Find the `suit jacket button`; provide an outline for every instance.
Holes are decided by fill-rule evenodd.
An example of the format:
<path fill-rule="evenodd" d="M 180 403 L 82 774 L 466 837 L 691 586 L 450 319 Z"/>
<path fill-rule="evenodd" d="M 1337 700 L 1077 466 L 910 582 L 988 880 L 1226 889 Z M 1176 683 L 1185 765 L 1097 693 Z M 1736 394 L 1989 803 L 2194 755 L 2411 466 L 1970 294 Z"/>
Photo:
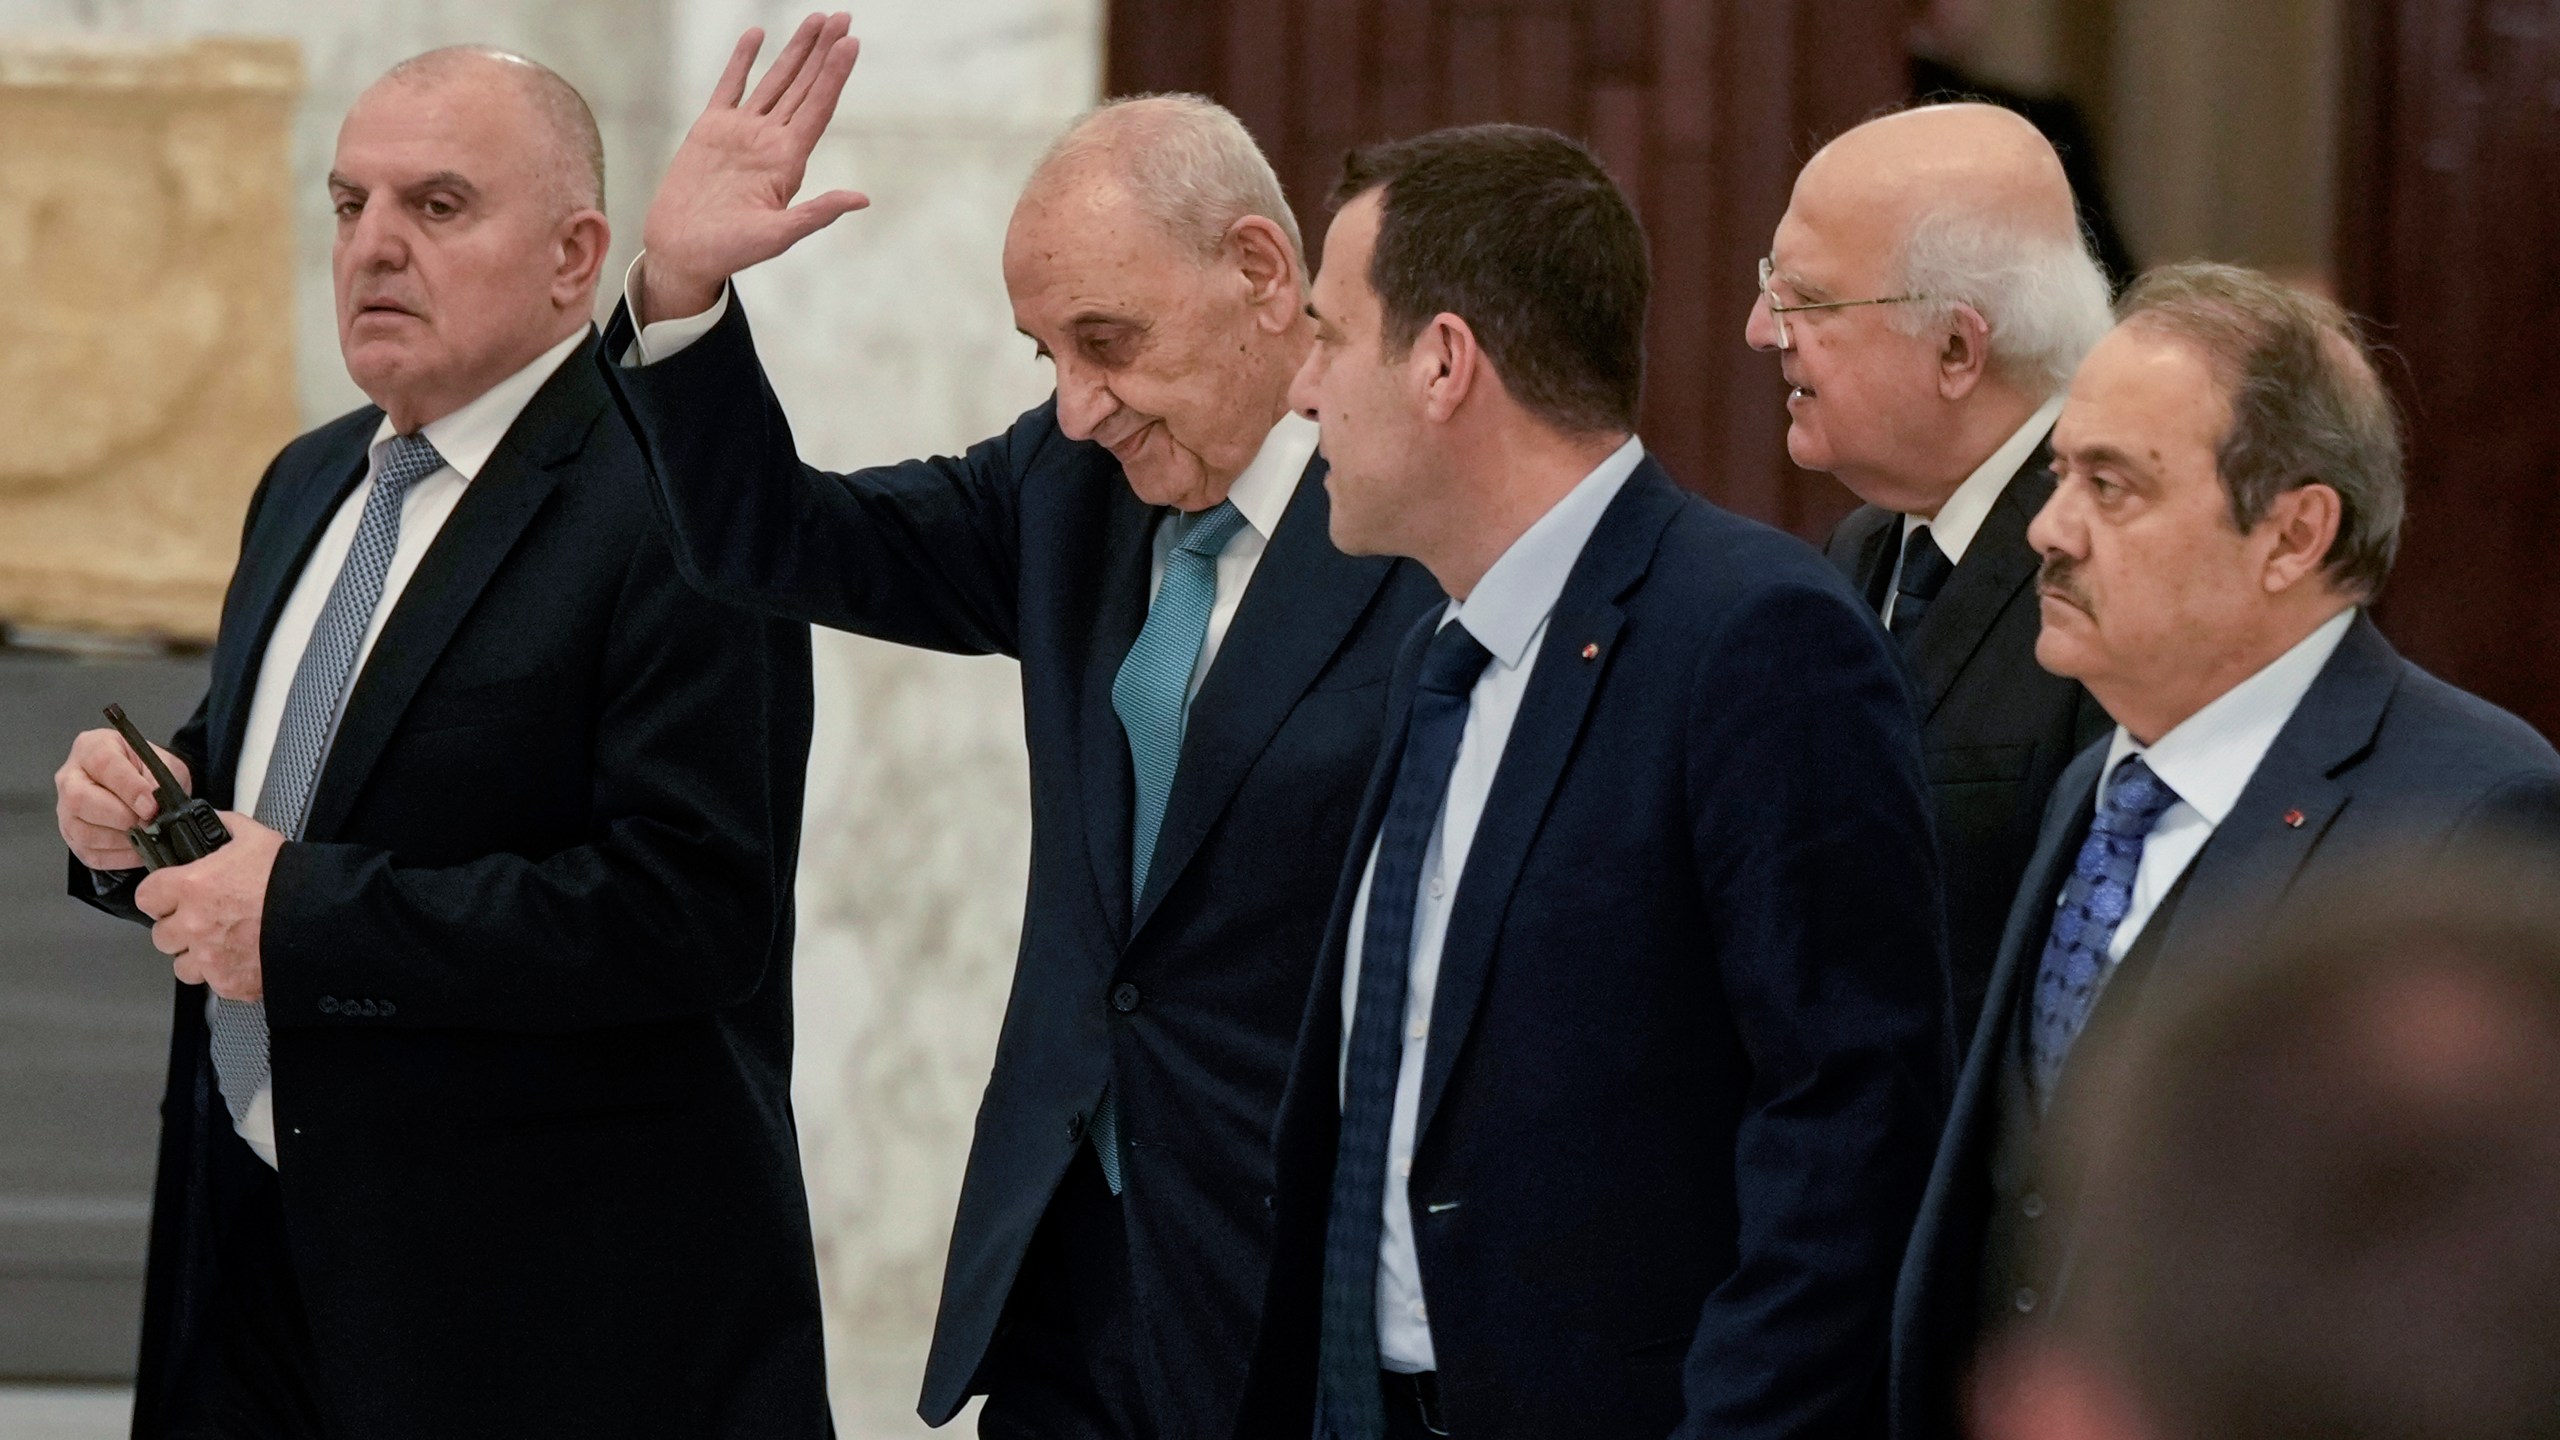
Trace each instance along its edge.
<path fill-rule="evenodd" d="M 2032 1289 L 2023 1287 L 2016 1290 L 2013 1299 L 2014 1308 L 2021 1314 L 2028 1314 L 2034 1311 L 2038 1303 L 2037 1293 Z"/>
<path fill-rule="evenodd" d="M 1071 1145 L 1081 1144 L 1087 1128 L 1087 1117 L 1080 1112 L 1071 1116 L 1066 1124 L 1067 1137 Z"/>
<path fill-rule="evenodd" d="M 1114 1010 L 1124 1014 L 1133 1012 L 1140 1006 L 1141 992 L 1133 983 L 1123 982 L 1115 986 L 1110 996 L 1110 1002 Z"/>
<path fill-rule="evenodd" d="M 2045 1214 L 2046 1204 L 2039 1193 L 2030 1193 L 2021 1201 L 2021 1211 L 2028 1220 L 2040 1219 Z"/>
<path fill-rule="evenodd" d="M 378 1003 L 378 1010 L 381 1017 L 388 1018 L 396 1014 L 396 1007 L 392 1001 L 384 1000 Z"/>
<path fill-rule="evenodd" d="M 318 1002 L 318 1007 L 323 1014 L 333 1015 L 338 1013 L 340 1008 L 339 1002 L 333 997 L 323 995 Z"/>

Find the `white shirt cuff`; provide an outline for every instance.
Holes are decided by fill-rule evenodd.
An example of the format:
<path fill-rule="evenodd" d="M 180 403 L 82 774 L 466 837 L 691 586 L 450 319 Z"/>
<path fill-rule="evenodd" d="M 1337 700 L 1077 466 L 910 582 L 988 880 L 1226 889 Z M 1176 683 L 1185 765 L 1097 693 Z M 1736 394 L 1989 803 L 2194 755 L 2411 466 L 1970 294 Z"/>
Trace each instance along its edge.
<path fill-rule="evenodd" d="M 638 328 L 633 344 L 621 356 L 618 363 L 626 368 L 649 365 L 669 359 L 705 335 L 724 318 L 730 303 L 730 287 L 724 283 L 718 298 L 708 310 L 694 316 L 659 321 Z M 625 299 L 636 322 L 640 310 L 643 254 L 636 256 L 626 274 Z"/>

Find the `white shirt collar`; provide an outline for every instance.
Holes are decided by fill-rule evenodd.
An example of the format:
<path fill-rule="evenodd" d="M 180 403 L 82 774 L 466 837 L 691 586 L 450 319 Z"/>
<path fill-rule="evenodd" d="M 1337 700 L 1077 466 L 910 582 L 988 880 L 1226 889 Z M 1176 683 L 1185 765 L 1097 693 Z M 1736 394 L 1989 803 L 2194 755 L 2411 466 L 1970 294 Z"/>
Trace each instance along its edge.
<path fill-rule="evenodd" d="M 2324 623 L 2275 660 L 2213 700 L 2148 747 L 2139 746 L 2120 724 L 2115 730 L 2102 776 L 2111 776 L 2119 762 L 2131 754 L 2143 754 L 2147 765 L 2177 796 L 2217 829 L 2233 808 L 2271 746 L 2344 637 L 2359 611 L 2352 605 Z"/>
<path fill-rule="evenodd" d="M 582 327 L 537 358 L 457 410 L 422 427 L 423 434 L 447 466 L 467 483 L 476 478 L 525 407 L 572 353 L 591 339 L 591 330 Z M 387 414 L 378 426 L 371 448 L 377 450 L 396 433 Z"/>
<path fill-rule="evenodd" d="M 1238 475 L 1227 496 L 1250 526 L 1267 541 L 1275 532 L 1318 445 L 1319 427 L 1294 411 L 1283 416 L 1271 429 L 1253 461 Z"/>
<path fill-rule="evenodd" d="M 2053 428 L 2068 395 L 2057 394 L 2046 401 L 2036 412 L 1957 487 L 1933 518 L 1905 514 L 1901 534 L 1906 543 L 1911 533 L 1924 524 L 1929 527 L 1932 539 L 1952 564 L 1960 563 L 1967 548 L 2012 479 Z"/>
<path fill-rule="evenodd" d="M 1442 621 L 1460 620 L 1502 667 L 1516 668 L 1555 606 L 1577 560 L 1607 508 L 1644 457 L 1644 446 L 1632 435 L 1506 549 L 1463 602 L 1453 601 Z"/>

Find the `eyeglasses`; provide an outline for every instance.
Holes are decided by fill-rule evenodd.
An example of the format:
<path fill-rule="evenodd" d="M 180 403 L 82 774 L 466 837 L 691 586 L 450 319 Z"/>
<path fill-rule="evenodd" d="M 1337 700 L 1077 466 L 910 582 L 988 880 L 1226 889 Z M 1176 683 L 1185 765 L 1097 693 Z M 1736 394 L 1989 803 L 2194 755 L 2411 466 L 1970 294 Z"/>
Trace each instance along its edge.
<path fill-rule="evenodd" d="M 1764 256 L 1758 263 L 1759 296 L 1766 304 L 1773 321 L 1778 350 L 1792 350 L 1792 336 L 1786 317 L 1794 313 L 1856 307 L 1917 302 L 1928 297 L 1916 294 L 1870 299 L 1848 300 L 1787 305 L 1780 303 L 1772 289 L 1773 260 Z"/>

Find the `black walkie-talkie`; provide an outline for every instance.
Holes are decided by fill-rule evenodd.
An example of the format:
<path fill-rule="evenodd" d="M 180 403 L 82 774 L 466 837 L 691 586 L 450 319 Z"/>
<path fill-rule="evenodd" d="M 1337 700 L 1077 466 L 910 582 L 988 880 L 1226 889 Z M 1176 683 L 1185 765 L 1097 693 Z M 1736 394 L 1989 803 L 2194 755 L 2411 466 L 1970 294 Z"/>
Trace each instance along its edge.
<path fill-rule="evenodd" d="M 200 860 L 232 839 L 213 805 L 185 793 L 151 744 L 142 735 L 118 705 L 109 704 L 104 713 L 157 783 L 158 811 L 154 819 L 126 832 L 149 870 Z"/>

